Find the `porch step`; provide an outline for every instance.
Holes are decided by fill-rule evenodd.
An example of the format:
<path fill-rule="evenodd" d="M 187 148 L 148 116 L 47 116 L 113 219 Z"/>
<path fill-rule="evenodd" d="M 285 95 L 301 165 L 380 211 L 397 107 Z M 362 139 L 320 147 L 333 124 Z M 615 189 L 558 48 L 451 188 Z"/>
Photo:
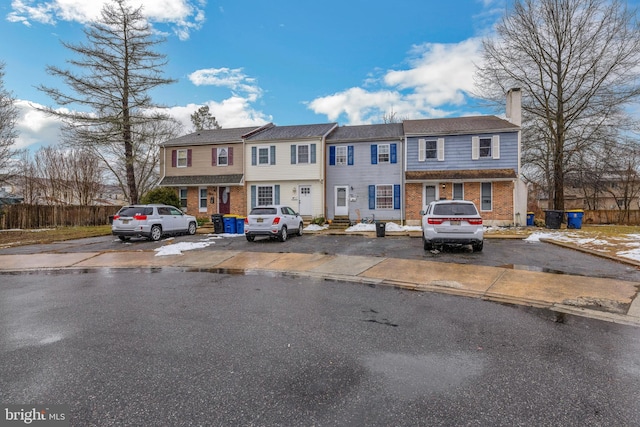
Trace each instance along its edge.
<path fill-rule="evenodd" d="M 340 229 L 342 230 L 348 228 L 350 225 L 350 221 L 348 216 L 335 216 L 330 225 L 329 226 L 330 229 Z"/>

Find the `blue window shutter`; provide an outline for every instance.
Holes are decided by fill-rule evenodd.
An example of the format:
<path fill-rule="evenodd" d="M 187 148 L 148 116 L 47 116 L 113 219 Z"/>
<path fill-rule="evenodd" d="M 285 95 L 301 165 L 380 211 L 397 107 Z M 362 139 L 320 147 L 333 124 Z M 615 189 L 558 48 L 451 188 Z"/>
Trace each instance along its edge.
<path fill-rule="evenodd" d="M 255 147 L 251 147 L 251 164 L 253 165 L 257 165 L 257 147 L 253 146 Z"/>
<path fill-rule="evenodd" d="M 397 163 L 397 145 L 398 144 L 394 143 L 390 145 L 390 163 L 394 164 Z"/>
<path fill-rule="evenodd" d="M 376 189 L 375 185 L 369 185 L 369 192 L 368 190 L 369 196 L 369 209 L 373 210 L 375 209 L 376 201 Z"/>
<path fill-rule="evenodd" d="M 400 202 L 401 197 L 400 190 L 400 185 L 394 185 L 394 209 L 400 209 L 400 205 L 401 201 Z"/>
<path fill-rule="evenodd" d="M 348 165 L 354 165 L 354 146 L 350 145 L 352 146 L 348 146 Z"/>
<path fill-rule="evenodd" d="M 280 185 L 274 185 L 274 204 L 280 204 Z"/>
<path fill-rule="evenodd" d="M 329 149 L 329 165 L 335 165 L 336 163 L 336 158 L 335 160 L 336 154 L 336 147 L 334 146 L 330 146 Z"/>
<path fill-rule="evenodd" d="M 315 143 L 310 145 L 310 162 L 311 164 L 315 164 L 316 162 L 316 145 Z"/>
<path fill-rule="evenodd" d="M 276 163 L 276 146 L 274 145 L 275 146 L 270 146 L 270 163 L 271 165 L 275 165 Z"/>
<path fill-rule="evenodd" d="M 371 146 L 371 164 L 377 164 L 377 145 L 373 144 Z"/>
<path fill-rule="evenodd" d="M 291 147 L 291 164 L 296 164 L 297 162 L 297 146 L 292 144 Z"/>
<path fill-rule="evenodd" d="M 257 194 L 257 190 L 255 185 L 251 185 L 251 209 L 253 209 L 256 205 Z"/>

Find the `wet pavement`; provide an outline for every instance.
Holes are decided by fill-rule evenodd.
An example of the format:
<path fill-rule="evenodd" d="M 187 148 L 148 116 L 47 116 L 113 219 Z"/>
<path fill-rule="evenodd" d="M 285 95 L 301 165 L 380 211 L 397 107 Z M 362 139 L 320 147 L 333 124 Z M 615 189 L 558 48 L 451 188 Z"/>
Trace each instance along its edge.
<path fill-rule="evenodd" d="M 561 313 L 567 313 L 620 323 L 640 326 L 640 303 L 636 298 L 640 285 L 640 281 L 547 272 L 518 268 L 514 265 L 494 266 L 445 262 L 429 259 L 409 259 L 394 257 L 392 249 L 383 256 L 327 253 L 316 246 L 314 253 L 281 252 L 291 250 L 290 246 L 267 243 L 239 246 L 251 250 L 208 250 L 209 248 L 187 251 L 177 256 L 157 256 L 153 250 L 131 250 L 135 245 L 120 245 L 121 250 L 95 251 L 84 251 L 80 249 L 98 248 L 94 244 L 100 240 L 85 239 L 84 244 L 72 245 L 73 252 L 6 253 L 0 251 L 0 273 L 63 268 L 79 269 L 156 267 L 161 268 L 179 268 L 192 271 L 242 272 L 246 274 L 264 274 L 316 278 L 335 281 L 345 281 L 373 285 L 384 285 L 413 290 L 444 293 L 512 304 L 546 308 Z M 303 237 L 297 240 L 306 244 L 315 240 Z M 399 245 L 415 240 L 404 236 Z M 46 250 L 52 251 L 51 244 Z M 350 237 L 341 237 L 349 241 Z"/>

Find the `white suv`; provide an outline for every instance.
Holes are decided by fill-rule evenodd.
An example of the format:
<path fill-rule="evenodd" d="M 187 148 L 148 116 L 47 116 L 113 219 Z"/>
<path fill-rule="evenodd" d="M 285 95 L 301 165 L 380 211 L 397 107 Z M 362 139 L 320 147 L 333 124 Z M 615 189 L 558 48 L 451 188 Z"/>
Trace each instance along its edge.
<path fill-rule="evenodd" d="M 152 204 L 148 205 L 132 205 L 123 207 L 113 218 L 112 229 L 112 234 L 117 236 L 124 241 L 132 237 L 146 237 L 153 241 L 158 241 L 164 235 L 187 234 L 192 235 L 196 233 L 197 226 L 197 222 L 194 216 L 184 214 L 181 210 L 173 206 Z"/>
<path fill-rule="evenodd" d="M 244 228 L 246 239 L 251 242 L 258 236 L 267 236 L 272 238 L 276 238 L 283 242 L 287 239 L 289 233 L 294 233 L 300 236 L 303 234 L 303 220 L 300 215 L 291 208 L 287 206 L 279 205 L 263 206 L 253 208 L 250 213 L 245 219 Z"/>
<path fill-rule="evenodd" d="M 474 251 L 483 251 L 483 222 L 473 202 L 460 200 L 441 200 L 431 202 L 425 211 L 421 211 L 422 219 L 422 237 L 424 250 L 429 250 L 436 246 L 442 246 L 446 244 L 455 245 L 471 245 Z"/>

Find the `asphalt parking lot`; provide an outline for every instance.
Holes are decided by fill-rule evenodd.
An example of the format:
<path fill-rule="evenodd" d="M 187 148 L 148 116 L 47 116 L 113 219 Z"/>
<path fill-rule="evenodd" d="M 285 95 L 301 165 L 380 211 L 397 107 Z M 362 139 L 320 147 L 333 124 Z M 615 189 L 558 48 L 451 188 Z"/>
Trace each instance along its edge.
<path fill-rule="evenodd" d="M 169 238 L 154 243 L 145 239 L 134 239 L 125 243 L 112 236 L 107 236 L 67 241 L 43 245 L 33 245 L 1 249 L 0 254 L 22 254 L 123 251 L 152 251 L 163 246 L 183 242 L 207 242 L 209 246 L 195 251 L 222 251 L 227 250 L 253 252 L 292 253 L 351 255 L 423 260 L 472 265 L 477 265 L 562 274 L 568 274 L 640 282 L 640 270 L 635 266 L 602 258 L 589 254 L 543 242 L 529 242 L 518 239 L 486 239 L 483 252 L 472 252 L 470 247 L 448 248 L 442 251 L 423 251 L 420 237 L 399 236 L 373 237 L 360 235 L 312 233 L 307 233 L 300 237 L 293 236 L 285 242 L 266 239 L 257 239 L 253 243 L 240 236 L 231 237 L 207 234 Z"/>

